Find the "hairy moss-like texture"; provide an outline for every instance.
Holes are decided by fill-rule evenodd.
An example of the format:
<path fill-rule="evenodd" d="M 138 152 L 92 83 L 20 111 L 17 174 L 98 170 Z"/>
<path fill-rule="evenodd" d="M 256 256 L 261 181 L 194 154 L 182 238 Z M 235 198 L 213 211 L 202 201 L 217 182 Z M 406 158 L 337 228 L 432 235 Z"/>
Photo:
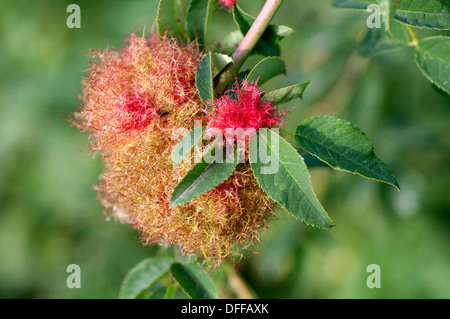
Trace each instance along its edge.
<path fill-rule="evenodd" d="M 233 6 L 235 2 L 236 4 L 237 0 L 219 0 L 219 4 L 222 5 L 220 6 L 229 10 L 230 11 Z"/>
<path fill-rule="evenodd" d="M 238 168 L 227 181 L 190 202 L 173 208 L 169 208 L 170 198 L 173 189 L 194 164 L 182 163 L 174 170 L 172 166 L 171 153 L 178 140 L 172 139 L 172 133 L 177 128 L 192 129 L 195 120 L 208 120 L 195 87 L 195 73 L 200 57 L 196 43 L 181 47 L 174 39 L 153 35 L 147 39 L 133 34 L 127 39 L 124 47 L 116 50 L 93 51 L 88 76 L 84 79 L 83 102 L 80 112 L 76 113 L 73 123 L 81 130 L 90 132 L 90 150 L 100 152 L 104 165 L 104 171 L 97 186 L 99 197 L 108 214 L 133 225 L 140 233 L 144 244 L 162 243 L 178 246 L 184 254 L 200 253 L 210 266 L 216 266 L 225 260 L 241 256 L 242 249 L 251 247 L 252 243 L 257 242 L 268 218 L 272 213 L 272 202 L 264 193 L 255 180 L 248 164 L 239 164 Z"/>

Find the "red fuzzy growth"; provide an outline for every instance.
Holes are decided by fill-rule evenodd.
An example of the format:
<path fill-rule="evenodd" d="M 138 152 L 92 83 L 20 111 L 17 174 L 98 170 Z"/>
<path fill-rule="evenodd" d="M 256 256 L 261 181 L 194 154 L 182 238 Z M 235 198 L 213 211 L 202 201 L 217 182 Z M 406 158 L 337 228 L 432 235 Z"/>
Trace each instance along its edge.
<path fill-rule="evenodd" d="M 219 0 L 219 3 L 222 5 L 221 8 L 226 8 L 231 9 L 233 6 L 236 1 L 237 3 L 237 0 Z"/>
<path fill-rule="evenodd" d="M 264 128 L 283 125 L 282 116 L 286 113 L 282 113 L 268 102 L 261 102 L 261 96 L 263 92 L 259 89 L 256 83 L 250 83 L 244 80 L 241 88 L 236 88 L 237 99 L 233 100 L 226 94 L 216 101 L 213 107 L 213 111 L 208 116 L 210 121 L 208 125 L 208 129 L 218 129 L 222 132 L 223 136 L 227 136 L 227 129 L 242 129 L 246 132 L 245 139 L 249 139 L 252 129 L 256 132 L 261 128 Z"/>
<path fill-rule="evenodd" d="M 124 95 L 119 105 L 126 115 L 122 121 L 121 125 L 124 130 L 137 129 L 143 129 L 150 123 L 152 119 L 156 118 L 158 114 L 149 97 L 128 92 L 124 94 Z"/>
<path fill-rule="evenodd" d="M 192 104 L 196 98 L 195 81 L 195 73 L 199 59 L 196 43 L 192 43 L 184 47 L 180 47 L 174 39 L 153 35 L 149 38 L 140 37 L 133 33 L 127 38 L 125 47 L 112 50 L 108 49 L 103 52 L 97 51 L 91 51 L 93 57 L 90 62 L 89 76 L 84 79 L 83 107 L 77 117 L 76 125 L 82 130 L 91 132 L 92 150 L 108 151 L 126 145 L 140 137 L 145 129 L 152 123 L 171 112 L 177 112 Z"/>

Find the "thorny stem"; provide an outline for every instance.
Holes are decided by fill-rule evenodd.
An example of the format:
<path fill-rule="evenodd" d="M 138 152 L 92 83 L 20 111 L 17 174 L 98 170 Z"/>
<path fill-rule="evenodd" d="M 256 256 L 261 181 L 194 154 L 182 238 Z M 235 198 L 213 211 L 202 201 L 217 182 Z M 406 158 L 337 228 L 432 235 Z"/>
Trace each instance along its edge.
<path fill-rule="evenodd" d="M 266 29 L 283 0 L 267 0 L 264 6 L 249 30 L 233 54 L 234 63 L 222 74 L 216 89 L 217 92 L 222 92 L 226 87 L 242 65 Z"/>
<path fill-rule="evenodd" d="M 407 25 L 406 27 L 410 36 L 412 40 L 412 43 L 411 41 L 410 45 L 416 47 L 418 43 L 418 39 L 411 27 Z"/>

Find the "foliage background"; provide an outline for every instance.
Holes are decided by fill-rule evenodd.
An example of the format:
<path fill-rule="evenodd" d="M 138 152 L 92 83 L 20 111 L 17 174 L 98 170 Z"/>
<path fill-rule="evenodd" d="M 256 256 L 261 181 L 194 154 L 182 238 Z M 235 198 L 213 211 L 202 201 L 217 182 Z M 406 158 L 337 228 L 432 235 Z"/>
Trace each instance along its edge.
<path fill-rule="evenodd" d="M 268 90 L 310 80 L 304 99 L 292 102 L 284 108 L 295 107 L 288 115 L 291 130 L 305 117 L 321 114 L 335 115 L 354 122 L 372 139 L 377 155 L 392 168 L 402 188 L 401 193 L 386 185 L 322 167 L 312 169 L 313 186 L 325 208 L 337 226 L 328 231 L 311 228 L 286 216 L 273 220 L 256 252 L 238 265 L 256 295 L 265 298 L 450 298 L 450 196 L 449 189 L 450 165 L 450 98 L 433 88 L 414 65 L 412 52 L 402 51 L 371 59 L 358 56 L 356 49 L 366 30 L 365 20 L 368 14 L 333 9 L 330 1 L 291 1 L 283 3 L 273 22 L 291 26 L 297 32 L 282 41 L 282 55 L 288 66 L 288 76 L 279 76 L 262 88 Z M 88 66 L 88 49 L 122 45 L 122 38 L 137 27 L 138 33 L 151 28 L 156 14 L 157 0 L 109 1 L 2 1 L 0 16 L 0 298 L 116 298 L 123 278 L 130 268 L 144 258 L 156 254 L 153 247 L 141 248 L 137 232 L 112 221 L 106 222 L 92 185 L 97 183 L 102 163 L 94 156 L 85 156 L 88 149 L 86 134 L 80 134 L 62 118 L 78 108 L 82 73 Z M 214 14 L 210 40 L 235 29 L 230 13 L 222 10 Z M 80 264 L 82 272 L 82 289 L 66 288 L 66 266 L 73 263 Z M 66 8 L 71 2 L 81 5 L 81 29 L 68 29 Z M 381 289 L 368 289 L 366 267 L 373 263 L 381 265 Z M 255 15 L 262 6 L 263 0 L 240 0 L 241 7 Z M 418 36 L 432 35 L 433 31 L 419 30 Z M 222 277 L 218 271 L 213 277 Z"/>

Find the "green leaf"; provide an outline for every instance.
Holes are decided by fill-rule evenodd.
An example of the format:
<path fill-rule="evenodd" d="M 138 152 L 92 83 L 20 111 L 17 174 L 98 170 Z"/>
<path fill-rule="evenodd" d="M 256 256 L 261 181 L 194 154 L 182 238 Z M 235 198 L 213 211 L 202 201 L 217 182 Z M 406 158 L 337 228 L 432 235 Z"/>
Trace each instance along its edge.
<path fill-rule="evenodd" d="M 258 86 L 263 84 L 272 78 L 280 74 L 286 74 L 286 69 L 284 61 L 277 57 L 267 57 L 262 60 L 252 69 L 247 77 L 247 81 L 252 82 L 258 82 Z"/>
<path fill-rule="evenodd" d="M 166 32 L 166 31 L 170 34 L 175 38 L 179 40 L 183 40 L 184 38 L 183 28 L 181 25 L 179 17 L 178 18 L 175 2 L 174 0 L 160 0 L 158 8 L 156 21 L 158 33 L 163 36 Z"/>
<path fill-rule="evenodd" d="M 310 154 L 311 153 L 307 153 L 302 156 L 306 165 L 308 168 L 309 169 L 317 167 L 325 167 L 330 168 L 327 164 L 316 157 Z M 303 153 L 303 150 L 302 151 Z"/>
<path fill-rule="evenodd" d="M 214 96 L 213 81 L 211 56 L 211 52 L 208 52 L 200 61 L 196 73 L 196 87 L 199 95 L 204 104 L 207 105 L 209 104 L 206 102 L 214 103 Z"/>
<path fill-rule="evenodd" d="M 346 9 L 362 10 L 366 11 L 368 6 L 371 4 L 378 4 L 376 0 L 334 0 L 332 4 L 334 7 Z"/>
<path fill-rule="evenodd" d="M 212 77 L 214 78 L 227 66 L 232 63 L 233 63 L 233 59 L 227 55 L 218 53 L 213 53 L 211 57 L 212 61 Z"/>
<path fill-rule="evenodd" d="M 191 0 L 188 9 L 186 19 L 186 28 L 191 41 L 197 37 L 200 44 L 203 45 L 205 44 L 207 36 L 210 13 L 212 7 L 211 4 L 212 0 Z"/>
<path fill-rule="evenodd" d="M 365 134 L 356 125 L 341 119 L 330 116 L 316 116 L 308 119 L 299 124 L 296 130 L 296 140 L 301 147 L 306 151 L 314 155 L 335 169 L 346 171 L 389 184 L 399 189 L 398 183 L 391 171 L 383 161 L 376 157 L 372 144 Z"/>
<path fill-rule="evenodd" d="M 293 29 L 287 26 L 283 25 L 269 25 L 269 29 L 271 29 L 278 37 L 283 38 L 292 34 L 294 31 Z"/>
<path fill-rule="evenodd" d="M 395 15 L 395 19 L 399 21 L 416 27 L 443 30 L 450 30 L 450 1 L 446 0 L 402 0 L 397 8 Z"/>
<path fill-rule="evenodd" d="M 306 223 L 317 227 L 326 228 L 332 227 L 333 223 L 326 213 L 313 192 L 310 180 L 310 175 L 304 162 L 302 157 L 298 153 L 288 142 L 272 130 L 260 129 L 259 133 L 250 139 L 250 150 L 249 154 L 252 169 L 255 177 L 262 189 L 274 200 L 280 204 L 293 216 L 300 219 Z"/>
<path fill-rule="evenodd" d="M 259 54 L 265 56 L 281 56 L 281 51 L 280 47 L 278 43 L 279 38 L 276 32 L 269 26 L 264 32 L 261 37 L 256 44 L 254 48 L 251 53 L 254 54 Z M 249 30 L 251 26 L 254 22 L 255 18 L 245 12 L 236 4 L 233 8 L 233 16 L 236 23 L 242 34 L 245 35 Z"/>
<path fill-rule="evenodd" d="M 242 34 L 239 30 L 235 30 L 225 35 L 216 45 L 214 51 L 220 52 L 228 55 L 231 56 L 239 45 L 243 38 Z"/>
<path fill-rule="evenodd" d="M 167 291 L 167 287 L 161 287 L 153 292 L 147 299 L 165 299 L 165 296 Z"/>
<path fill-rule="evenodd" d="M 173 150 L 171 157 L 173 162 L 173 168 L 177 167 L 182 161 L 186 159 L 190 159 L 192 152 L 197 145 L 199 145 L 202 140 L 203 135 L 206 128 L 206 126 L 201 126 L 203 127 L 198 126 L 193 129 L 186 134 L 176 145 Z"/>
<path fill-rule="evenodd" d="M 269 102 L 273 105 L 278 105 L 286 103 L 292 100 L 297 98 L 301 98 L 305 89 L 309 85 L 310 81 L 309 81 L 272 91 L 264 94 L 261 99 L 261 102 Z"/>
<path fill-rule="evenodd" d="M 153 286 L 148 289 L 143 291 L 137 295 L 134 299 L 164 299 L 167 289 L 167 287 L 156 287 L 156 285 Z"/>
<path fill-rule="evenodd" d="M 179 287 L 175 284 L 172 284 L 168 286 L 165 294 L 164 299 L 173 299 L 178 288 Z"/>
<path fill-rule="evenodd" d="M 421 71 L 427 79 L 441 89 L 450 94 L 450 37 L 438 36 L 436 37 L 431 37 L 420 40 L 418 43 L 415 54 L 415 61 Z"/>
<path fill-rule="evenodd" d="M 193 299 L 217 299 L 217 294 L 216 289 L 211 279 L 206 271 L 197 263 L 186 265 L 176 263 L 171 266 L 171 272 L 173 277 L 188 296 Z"/>
<path fill-rule="evenodd" d="M 230 158 L 218 153 L 216 154 L 212 154 L 212 157 L 205 155 L 200 163 L 196 164 L 185 176 L 175 188 L 171 196 L 171 200 L 170 207 L 173 207 L 184 204 L 210 190 L 224 182 L 234 171 L 238 163 L 237 155 L 239 152 L 237 146 L 234 151 L 234 157 Z M 216 149 L 221 149 L 222 147 L 217 140 L 215 141 L 212 150 L 213 153 Z"/>
<path fill-rule="evenodd" d="M 380 28 L 369 28 L 365 37 L 359 48 L 359 53 L 363 56 L 374 56 L 397 50 L 403 49 L 408 47 L 409 39 L 408 34 L 403 25 L 397 22 L 393 21 L 391 25 L 391 34 L 387 32 Z"/>
<path fill-rule="evenodd" d="M 149 288 L 163 276 L 168 272 L 174 261 L 175 260 L 162 258 L 155 258 L 151 257 L 144 260 L 131 269 L 125 278 L 120 288 L 119 298 L 124 299 L 133 299 L 141 293 Z"/>
<path fill-rule="evenodd" d="M 133 299 L 150 299 L 153 293 L 153 292 L 148 289 L 146 290 L 144 290 L 134 297 Z"/>

